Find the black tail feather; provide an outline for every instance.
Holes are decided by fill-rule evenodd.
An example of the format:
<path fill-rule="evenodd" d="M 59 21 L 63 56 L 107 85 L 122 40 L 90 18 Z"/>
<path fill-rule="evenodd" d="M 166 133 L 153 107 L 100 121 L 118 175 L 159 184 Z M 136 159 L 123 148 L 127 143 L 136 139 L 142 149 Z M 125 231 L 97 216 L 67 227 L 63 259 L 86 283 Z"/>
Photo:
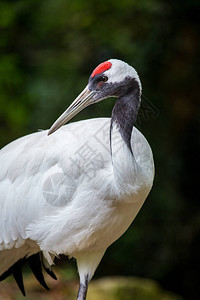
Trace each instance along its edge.
<path fill-rule="evenodd" d="M 22 264 L 18 261 L 19 262 L 15 263 L 19 265 L 17 266 L 16 267 L 13 271 L 13 275 L 18 286 L 24 296 L 26 295 L 25 292 L 23 280 L 22 269 L 21 271 Z"/>
<path fill-rule="evenodd" d="M 51 267 L 48 268 L 45 264 L 44 262 L 43 255 L 40 255 L 40 258 L 43 266 L 48 275 L 50 276 L 55 280 L 57 280 L 57 278 L 54 272 L 53 272 Z"/>
<path fill-rule="evenodd" d="M 45 270 L 48 274 L 49 275 L 55 280 L 57 280 L 57 278 L 55 274 L 52 270 L 47 268 L 47 267 L 43 265 Z"/>
<path fill-rule="evenodd" d="M 46 283 L 44 279 L 43 272 L 42 274 L 41 262 L 40 257 L 38 252 L 37 254 L 35 254 L 27 258 L 27 260 L 32 271 L 39 283 L 47 290 L 49 290 L 49 288 Z"/>
<path fill-rule="evenodd" d="M 25 261 L 25 259 L 21 259 L 18 261 L 13 265 L 5 272 L 0 276 L 0 281 L 2 281 L 8 277 L 13 274 L 13 275 L 18 286 L 24 296 L 25 296 L 25 291 L 23 281 L 22 271 L 21 268 L 23 264 Z"/>
<path fill-rule="evenodd" d="M 13 271 L 13 266 L 11 267 L 1 275 L 0 276 L 0 281 L 3 281 L 4 280 L 11 275 L 12 275 Z"/>
<path fill-rule="evenodd" d="M 6 271 L 1 275 L 0 276 L 0 281 L 2 281 L 11 275 L 13 275 L 18 286 L 24 296 L 25 296 L 25 291 L 23 282 L 22 267 L 22 266 L 27 260 L 33 273 L 38 281 L 45 289 L 49 290 L 49 288 L 46 283 L 42 272 L 42 266 L 43 264 L 45 270 L 52 278 L 56 280 L 57 278 L 53 271 L 49 268 L 47 268 L 44 264 L 42 260 L 41 262 L 42 256 L 42 254 L 40 259 L 40 253 L 38 253 L 26 258 L 24 258 L 19 260 L 14 264 Z"/>

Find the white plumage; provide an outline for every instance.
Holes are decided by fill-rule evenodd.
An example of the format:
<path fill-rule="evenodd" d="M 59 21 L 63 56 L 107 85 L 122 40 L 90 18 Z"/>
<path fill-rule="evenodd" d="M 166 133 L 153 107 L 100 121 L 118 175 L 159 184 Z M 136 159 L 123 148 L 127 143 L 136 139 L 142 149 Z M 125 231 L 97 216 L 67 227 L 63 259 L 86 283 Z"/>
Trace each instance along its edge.
<path fill-rule="evenodd" d="M 0 153 L 0 266 L 0 276 L 20 259 L 31 256 L 41 251 L 45 266 L 49 268 L 55 256 L 63 254 L 76 258 L 80 277 L 81 286 L 86 286 L 93 275 L 107 247 L 122 235 L 130 225 L 140 209 L 152 186 L 154 174 L 154 167 L 152 154 L 149 144 L 141 133 L 134 126 L 131 135 L 131 151 L 122 137 L 118 123 L 114 121 L 111 132 L 112 155 L 110 151 L 110 118 L 98 118 L 67 124 L 61 128 L 55 133 L 48 136 L 47 131 L 43 131 L 28 135 L 17 140 L 4 147 Z M 130 74 L 133 68 L 118 60 L 110 60 L 116 78 L 117 67 L 122 65 Z M 109 76 L 109 69 L 99 73 L 97 69 L 94 78 L 104 74 L 112 81 L 112 72 Z M 86 293 L 79 292 L 78 299 L 85 299 Z M 119 82 L 126 78 L 121 70 Z M 92 94 L 95 103 L 97 96 Z M 60 125 L 64 124 L 62 119 Z M 77 104 L 73 107 L 77 108 Z"/>

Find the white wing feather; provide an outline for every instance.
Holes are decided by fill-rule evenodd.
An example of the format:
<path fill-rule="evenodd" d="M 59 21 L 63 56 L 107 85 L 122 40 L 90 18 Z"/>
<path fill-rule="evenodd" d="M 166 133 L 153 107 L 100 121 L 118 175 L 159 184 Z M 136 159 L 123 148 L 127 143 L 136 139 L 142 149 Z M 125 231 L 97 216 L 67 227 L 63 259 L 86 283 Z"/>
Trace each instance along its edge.
<path fill-rule="evenodd" d="M 104 248 L 108 246 L 124 232 L 130 224 L 134 215 L 130 208 L 120 208 L 121 212 L 117 214 L 118 207 L 113 206 L 113 200 L 117 198 L 118 191 L 113 183 L 113 170 L 110 156 L 109 135 L 109 127 L 110 119 L 98 118 L 69 124 L 61 128 L 54 134 L 47 136 L 47 131 L 43 131 L 26 136 L 15 141 L 3 148 L 0 152 L 0 248 L 0 260 L 6 249 L 18 248 L 23 249 L 19 256 L 29 255 L 27 249 L 31 240 L 36 241 L 34 248 L 39 246 L 45 253 L 50 252 L 54 254 L 65 253 L 69 255 L 79 251 L 83 251 L 86 246 L 94 250 L 100 250 L 102 241 L 96 241 L 95 233 L 102 233 Z M 134 128 L 132 137 L 133 141 L 132 146 L 137 164 L 149 170 L 147 195 L 151 187 L 154 174 L 154 168 L 151 150 L 146 140 L 138 130 Z M 143 202 L 135 204 L 133 209 L 136 215 Z M 116 226 L 116 235 L 109 231 L 108 222 L 112 226 Z M 0 266 L 0 275 L 3 270 Z"/>

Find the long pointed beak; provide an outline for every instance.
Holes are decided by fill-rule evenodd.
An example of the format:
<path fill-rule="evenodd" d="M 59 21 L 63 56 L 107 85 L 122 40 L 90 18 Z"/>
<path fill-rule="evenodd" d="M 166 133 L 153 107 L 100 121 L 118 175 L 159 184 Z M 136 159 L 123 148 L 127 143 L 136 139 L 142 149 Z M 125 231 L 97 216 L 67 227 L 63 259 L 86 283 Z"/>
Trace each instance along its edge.
<path fill-rule="evenodd" d="M 91 101 L 89 101 L 93 98 L 94 92 L 89 90 L 88 86 L 86 86 L 86 87 L 81 93 L 72 103 L 67 109 L 55 122 L 51 127 L 48 132 L 48 135 L 52 134 L 54 132 L 59 129 L 59 128 L 65 124 L 77 114 L 86 107 L 91 104 Z"/>

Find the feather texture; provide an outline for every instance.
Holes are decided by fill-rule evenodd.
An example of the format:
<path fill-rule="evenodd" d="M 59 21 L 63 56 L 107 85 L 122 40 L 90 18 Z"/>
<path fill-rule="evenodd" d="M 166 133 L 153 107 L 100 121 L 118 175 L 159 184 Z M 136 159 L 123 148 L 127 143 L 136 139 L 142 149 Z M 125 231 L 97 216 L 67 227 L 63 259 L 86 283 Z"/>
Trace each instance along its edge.
<path fill-rule="evenodd" d="M 82 92 L 52 126 L 49 131 L 42 131 L 21 138 L 11 143 L 2 149 L 0 153 L 0 164 L 1 168 L 0 177 L 0 280 L 13 274 L 21 291 L 25 294 L 21 270 L 21 263 L 28 261 L 35 276 L 42 285 L 48 290 L 42 272 L 42 264 L 50 276 L 57 279 L 51 269 L 54 257 L 63 254 L 76 258 L 80 277 L 80 286 L 78 299 L 86 300 L 87 286 L 108 246 L 120 237 L 130 225 L 142 206 L 153 184 L 154 172 L 154 163 L 150 146 L 142 134 L 134 127 L 140 103 L 141 85 L 137 72 L 127 64 L 118 60 L 110 60 L 109 68 L 97 68 L 97 72 L 90 77 L 88 84 Z M 110 96 L 118 98 L 112 113 L 112 119 L 104 118 L 92 119 L 69 124 L 59 128 L 85 107 L 102 100 Z"/>

